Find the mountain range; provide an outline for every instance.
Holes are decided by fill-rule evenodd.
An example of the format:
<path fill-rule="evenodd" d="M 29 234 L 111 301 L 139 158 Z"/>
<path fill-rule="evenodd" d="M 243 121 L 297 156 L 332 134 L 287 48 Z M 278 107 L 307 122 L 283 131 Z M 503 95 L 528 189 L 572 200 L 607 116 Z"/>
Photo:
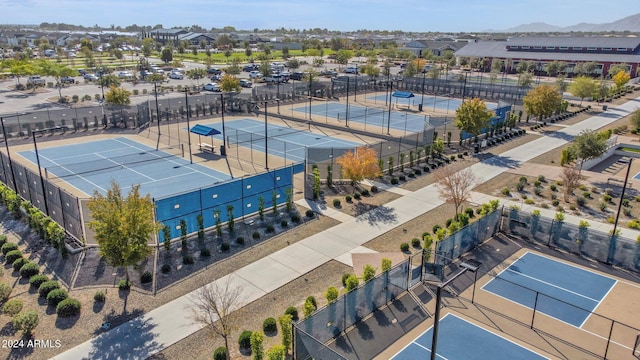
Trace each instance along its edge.
<path fill-rule="evenodd" d="M 580 23 L 575 25 L 564 27 L 556 26 L 541 22 L 520 25 L 512 28 L 501 30 L 489 30 L 492 32 L 518 33 L 525 32 L 606 32 L 613 31 L 620 32 L 625 31 L 636 32 L 640 32 L 640 13 L 629 16 L 613 22 L 600 24 Z"/>

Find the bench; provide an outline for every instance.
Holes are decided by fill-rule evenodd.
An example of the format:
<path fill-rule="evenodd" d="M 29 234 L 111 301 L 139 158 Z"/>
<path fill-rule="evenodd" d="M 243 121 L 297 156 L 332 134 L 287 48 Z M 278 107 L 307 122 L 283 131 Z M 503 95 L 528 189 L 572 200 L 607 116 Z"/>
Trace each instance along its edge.
<path fill-rule="evenodd" d="M 204 152 L 209 152 L 214 153 L 215 151 L 215 146 L 205 143 L 198 143 L 199 149 Z"/>

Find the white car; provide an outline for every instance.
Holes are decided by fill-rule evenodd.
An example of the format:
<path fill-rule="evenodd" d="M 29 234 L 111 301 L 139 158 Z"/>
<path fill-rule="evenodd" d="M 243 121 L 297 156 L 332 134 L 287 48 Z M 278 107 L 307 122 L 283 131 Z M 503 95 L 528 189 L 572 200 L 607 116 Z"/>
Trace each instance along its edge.
<path fill-rule="evenodd" d="M 132 73 L 129 71 L 121 71 L 118 73 L 118 77 L 122 79 L 129 79 L 134 77 L 133 73 Z"/>
<path fill-rule="evenodd" d="M 220 92 L 221 90 L 218 84 L 212 83 L 208 83 L 203 86 L 203 90 L 207 91 Z"/>
<path fill-rule="evenodd" d="M 249 72 L 249 75 L 251 79 L 258 79 L 263 77 L 261 76 L 263 76 L 261 72 L 257 71 L 254 70 L 254 71 Z"/>
<path fill-rule="evenodd" d="M 184 78 L 184 74 L 180 72 L 172 72 L 169 74 L 169 78 L 171 79 L 175 79 L 182 80 Z"/>

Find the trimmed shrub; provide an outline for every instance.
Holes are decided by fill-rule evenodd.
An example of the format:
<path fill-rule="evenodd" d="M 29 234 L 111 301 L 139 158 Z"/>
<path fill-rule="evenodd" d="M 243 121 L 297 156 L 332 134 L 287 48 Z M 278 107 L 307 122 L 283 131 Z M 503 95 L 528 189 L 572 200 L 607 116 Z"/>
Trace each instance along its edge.
<path fill-rule="evenodd" d="M 535 189 L 534 187 L 534 194 L 538 196 L 542 196 L 542 189 L 540 187 L 536 187 Z"/>
<path fill-rule="evenodd" d="M 245 350 L 250 349 L 250 339 L 252 332 L 253 331 L 245 330 L 240 334 L 238 341 L 239 348 Z"/>
<path fill-rule="evenodd" d="M 182 261 L 184 265 L 190 265 L 194 263 L 194 260 L 192 256 L 193 255 L 187 255 L 183 256 L 183 257 Z"/>
<path fill-rule="evenodd" d="M 102 291 L 96 291 L 93 298 L 94 300 L 94 302 L 104 302 L 106 299 L 106 294 Z"/>
<path fill-rule="evenodd" d="M 22 268 L 22 266 L 30 262 L 28 260 L 21 257 L 17 259 L 12 263 L 13 270 L 17 272 Z"/>
<path fill-rule="evenodd" d="M 510 194 L 510 189 L 505 187 L 505 188 L 502 189 L 502 194 L 506 196 L 509 196 Z"/>
<path fill-rule="evenodd" d="M 271 233 L 275 232 L 275 229 L 273 225 L 268 225 L 266 228 L 266 233 Z"/>
<path fill-rule="evenodd" d="M 200 251 L 200 256 L 203 257 L 210 257 L 211 255 L 211 253 L 209 249 L 207 248 L 202 248 Z"/>
<path fill-rule="evenodd" d="M 291 221 L 296 224 L 300 223 L 301 221 L 301 219 L 299 215 L 297 214 L 292 214 L 291 217 Z"/>
<path fill-rule="evenodd" d="M 538 188 L 542 186 L 542 185 L 541 181 L 536 180 L 534 183 L 534 187 Z"/>
<path fill-rule="evenodd" d="M 450 228 L 449 227 L 453 221 L 453 220 L 454 219 L 450 218 L 446 220 L 445 225 L 446 228 Z"/>
<path fill-rule="evenodd" d="M 532 205 L 536 203 L 535 202 L 533 199 L 525 199 L 524 203 L 528 205 Z"/>
<path fill-rule="evenodd" d="M 7 242 L 7 238 L 6 235 L 2 234 L 0 234 L 0 248 Z"/>
<path fill-rule="evenodd" d="M 528 182 L 527 178 L 525 176 L 521 176 L 519 179 L 519 183 L 525 184 L 525 186 Z"/>
<path fill-rule="evenodd" d="M 355 192 L 353 196 L 355 198 L 353 199 L 360 200 L 361 198 L 361 194 L 359 192 Z"/>
<path fill-rule="evenodd" d="M 288 223 L 287 220 L 282 220 L 280 224 L 281 226 L 281 227 L 285 228 L 288 227 Z"/>
<path fill-rule="evenodd" d="M 59 283 L 55 280 L 50 280 L 41 284 L 39 288 L 38 287 L 39 296 L 43 298 L 46 298 L 50 292 L 56 289 L 59 289 L 60 287 Z"/>
<path fill-rule="evenodd" d="M 223 346 L 217 348 L 216 349 L 213 354 L 213 359 L 216 360 L 226 360 L 227 358 L 227 349 Z"/>
<path fill-rule="evenodd" d="M 407 243 L 402 243 L 400 246 L 401 251 L 404 252 L 408 252 L 409 250 L 409 244 Z"/>
<path fill-rule="evenodd" d="M 244 237 L 241 236 L 236 238 L 236 243 L 239 245 L 243 245 L 245 244 L 245 240 Z M 202 254 L 202 251 L 201 252 Z"/>
<path fill-rule="evenodd" d="M 37 325 L 39 320 L 38 312 L 34 310 L 27 310 L 27 311 L 20 313 L 13 317 L 12 322 L 15 329 L 22 331 L 24 335 L 30 335 Z"/>
<path fill-rule="evenodd" d="M 223 251 L 229 251 L 230 249 L 230 245 L 228 243 L 224 242 L 220 245 L 220 250 Z"/>
<path fill-rule="evenodd" d="M 577 197 L 576 200 L 576 204 L 581 207 L 584 207 L 586 203 L 586 199 L 583 197 Z"/>
<path fill-rule="evenodd" d="M 546 179 L 544 175 L 539 175 L 538 177 L 538 181 L 541 182 L 546 182 Z"/>
<path fill-rule="evenodd" d="M 524 189 L 524 184 L 519 182 L 520 183 L 516 184 L 516 189 L 517 191 L 522 192 Z"/>
<path fill-rule="evenodd" d="M 118 285 L 118 289 L 121 290 L 129 290 L 131 287 L 131 282 L 126 280 L 127 279 L 123 279 L 119 281 Z"/>
<path fill-rule="evenodd" d="M 361 193 L 362 196 L 369 196 L 370 194 L 369 190 L 365 189 L 362 189 L 360 193 Z"/>
<path fill-rule="evenodd" d="M 19 299 L 12 299 L 5 303 L 2 309 L 2 312 L 12 317 L 19 313 L 22 310 L 23 306 L 23 302 Z"/>
<path fill-rule="evenodd" d="M 4 255 L 5 255 L 9 252 L 18 249 L 18 245 L 15 243 L 9 242 L 7 242 L 2 245 L 1 250 L 3 254 Z"/>
<path fill-rule="evenodd" d="M 340 199 L 336 199 L 338 198 L 334 199 L 333 200 L 333 206 L 336 207 L 340 207 L 341 203 Z"/>
<path fill-rule="evenodd" d="M 153 275 L 148 271 L 146 271 L 142 274 L 141 275 L 140 280 L 142 284 L 151 283 L 153 279 Z"/>
<path fill-rule="evenodd" d="M 550 190 L 555 192 L 556 190 L 557 192 L 557 185 L 553 184 L 550 185 Z"/>
<path fill-rule="evenodd" d="M 473 218 L 475 216 L 473 208 L 469 208 L 471 207 L 467 208 L 463 211 L 470 217 L 468 218 Z"/>
<path fill-rule="evenodd" d="M 259 239 L 260 237 L 260 233 L 258 231 L 254 231 L 252 234 L 252 238 L 255 239 Z"/>
<path fill-rule="evenodd" d="M 62 301 L 68 298 L 68 294 L 66 290 L 62 289 L 53 289 L 47 296 L 47 301 L 49 305 L 56 306 Z"/>
<path fill-rule="evenodd" d="M 377 185 L 376 187 L 375 185 L 370 187 L 372 188 L 370 189 L 371 193 L 377 193 L 378 191 Z"/>
<path fill-rule="evenodd" d="M 351 195 L 347 195 L 345 196 L 345 200 L 347 203 L 351 203 L 352 201 L 352 197 Z"/>
<path fill-rule="evenodd" d="M 289 315 L 291 316 L 293 321 L 297 321 L 299 319 L 298 315 L 298 311 L 297 307 L 293 306 L 291 306 L 287 308 L 284 313 L 285 315 Z M 344 275 L 343 276 L 343 286 L 346 286 L 346 279 L 344 276 L 348 277 L 349 275 L 350 274 L 346 274 Z"/>
<path fill-rule="evenodd" d="M 264 333 L 273 333 L 277 332 L 277 323 L 275 318 L 272 317 L 266 318 L 263 323 L 263 329 Z"/>
<path fill-rule="evenodd" d="M 30 285 L 36 288 L 39 288 L 42 283 L 49 281 L 49 277 L 43 274 L 39 274 L 31 277 L 29 280 Z"/>
<path fill-rule="evenodd" d="M 414 247 L 419 247 L 420 245 L 420 241 L 421 243 L 420 239 L 416 238 L 413 238 L 411 241 L 411 245 Z"/>
<path fill-rule="evenodd" d="M 305 216 L 309 218 L 313 218 L 315 215 L 315 213 L 311 210 L 306 210 L 305 215 Z"/>
<path fill-rule="evenodd" d="M 604 194 L 606 195 L 603 195 L 603 201 L 607 203 L 610 203 L 612 200 L 612 196 L 608 194 Z"/>
<path fill-rule="evenodd" d="M 406 181 L 406 176 L 404 175 L 399 175 L 399 177 L 398 177 L 400 181 Z"/>
<path fill-rule="evenodd" d="M 637 222 L 639 221 L 635 219 L 633 220 L 632 220 L 627 223 L 627 227 L 629 227 L 631 229 L 640 229 L 640 222 Z"/>
<path fill-rule="evenodd" d="M 168 264 L 163 264 L 161 268 L 161 272 L 164 274 L 168 274 L 171 270 L 171 266 Z"/>
<path fill-rule="evenodd" d="M 18 259 L 23 257 L 23 255 L 21 251 L 19 250 L 10 250 L 5 256 L 5 260 L 7 264 L 12 264 Z"/>
<path fill-rule="evenodd" d="M 6 302 L 10 295 L 12 291 L 12 287 L 9 285 L 5 283 L 0 283 L 0 303 L 2 303 Z"/>
<path fill-rule="evenodd" d="M 308 296 L 305 301 L 310 302 L 312 304 L 315 309 L 317 309 L 317 302 L 314 296 Z"/>
<path fill-rule="evenodd" d="M 432 232 L 435 234 L 441 227 L 439 224 L 435 224 L 432 228 Z"/>
<path fill-rule="evenodd" d="M 392 178 L 391 179 L 391 184 L 393 185 L 397 185 L 399 182 L 398 178 L 394 177 Z"/>
<path fill-rule="evenodd" d="M 81 309 L 81 305 L 79 301 L 75 299 L 71 298 L 66 298 L 59 303 L 56 308 L 56 312 L 58 316 L 63 317 L 67 317 L 74 316 L 79 314 Z"/>
<path fill-rule="evenodd" d="M 20 269 L 20 274 L 22 278 L 30 278 L 35 275 L 39 274 L 40 271 L 39 266 L 37 263 L 30 262 L 26 262 Z"/>
<path fill-rule="evenodd" d="M 556 199 L 555 198 L 552 202 L 552 205 L 557 207 L 560 203 L 560 201 Z"/>
<path fill-rule="evenodd" d="M 351 277 L 351 274 L 345 273 L 344 275 L 343 273 L 342 280 L 342 285 L 345 286 L 346 286 L 346 281 L 349 277 L 350 275 Z"/>

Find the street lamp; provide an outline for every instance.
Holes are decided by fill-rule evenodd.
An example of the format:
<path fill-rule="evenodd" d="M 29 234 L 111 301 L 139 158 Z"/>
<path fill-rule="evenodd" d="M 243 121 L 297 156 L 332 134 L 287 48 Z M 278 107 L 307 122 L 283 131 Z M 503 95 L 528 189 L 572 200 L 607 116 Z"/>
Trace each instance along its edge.
<path fill-rule="evenodd" d="M 426 72 L 423 72 L 422 87 L 422 93 L 421 102 L 419 105 L 419 111 L 421 111 L 423 110 L 424 96 L 424 89 L 426 77 Z M 435 98 L 435 95 L 434 96 Z"/>
<path fill-rule="evenodd" d="M 225 110 L 224 94 L 222 93 L 220 94 L 221 102 L 221 110 L 222 130 L 223 144 L 220 153 L 223 156 L 227 155 L 226 154 L 226 140 L 225 129 L 224 108 Z"/>
<path fill-rule="evenodd" d="M 619 219 L 620 214 L 625 193 L 626 190 L 633 158 L 629 158 L 628 166 L 620 198 L 618 205 L 616 216 L 610 242 L 608 258 L 607 263 L 611 263 L 614 255 L 615 249 L 615 244 L 613 240 L 615 238 Z"/>
<path fill-rule="evenodd" d="M 390 86 L 389 90 L 389 94 L 388 113 L 388 118 L 387 131 L 387 135 L 390 135 L 390 130 L 391 112 L 391 105 L 392 107 L 391 95 L 393 87 L 393 83 L 389 83 L 388 86 Z"/>
<path fill-rule="evenodd" d="M 267 171 L 269 170 L 268 165 L 268 130 L 267 113 L 267 109 L 268 101 L 263 101 L 264 105 L 264 130 L 265 150 L 265 168 Z M 256 106 L 256 102 L 252 102 L 252 105 Z"/>
<path fill-rule="evenodd" d="M 463 261 L 460 265 L 463 269 L 445 282 L 438 285 L 436 295 L 436 301 L 434 319 L 432 342 L 431 351 L 431 360 L 436 360 L 436 355 L 439 325 L 440 310 L 441 306 L 442 288 L 449 286 L 453 281 L 463 274 L 469 271 L 476 273 L 482 263 L 472 259 L 470 260 Z M 474 281 L 474 293 L 475 291 L 475 279 Z M 477 280 L 477 274 L 476 277 Z"/>
<path fill-rule="evenodd" d="M 50 129 L 33 130 L 32 135 L 37 164 L 40 179 L 42 190 L 44 205 L 46 216 L 50 216 L 47 203 L 47 192 L 45 188 L 45 184 L 43 175 L 37 146 L 36 135 L 44 132 L 57 129 L 55 128 L 48 128 Z"/>
<path fill-rule="evenodd" d="M 359 73 L 358 70 L 358 63 L 356 63 L 355 69 L 356 67 L 355 80 L 354 78 L 355 82 L 354 98 L 354 102 L 357 102 L 357 78 Z"/>
<path fill-rule="evenodd" d="M 187 125 L 188 144 L 190 160 L 191 165 L 193 163 L 192 158 L 192 154 L 190 133 L 190 121 L 189 123 L 190 116 L 189 112 L 188 93 L 188 88 L 184 88 L 185 96 L 186 115 Z M 178 135 L 179 137 L 179 132 L 180 130 L 178 127 Z"/>
<path fill-rule="evenodd" d="M 160 125 L 160 117 L 158 101 L 157 81 L 154 81 L 154 85 L 155 103 L 156 107 L 157 123 L 158 137 L 159 139 L 161 134 Z M 187 111 L 188 113 L 188 109 L 187 107 Z"/>
<path fill-rule="evenodd" d="M 347 78 L 347 85 L 346 106 L 345 123 L 346 127 L 348 127 L 349 113 L 349 83 L 350 78 L 348 76 Z"/>
<path fill-rule="evenodd" d="M 16 194 L 18 194 L 17 185 L 15 178 L 15 176 L 12 165 L 12 161 L 8 144 L 8 139 L 4 122 L 5 119 L 22 116 L 31 114 L 29 113 L 22 113 L 18 114 L 0 117 L 0 121 L 2 129 L 3 136 L 7 153 L 7 155 L 9 162 L 9 167 L 11 171 L 11 179 L 13 183 L 13 188 Z M 22 131 L 19 127 L 18 132 Z"/>

